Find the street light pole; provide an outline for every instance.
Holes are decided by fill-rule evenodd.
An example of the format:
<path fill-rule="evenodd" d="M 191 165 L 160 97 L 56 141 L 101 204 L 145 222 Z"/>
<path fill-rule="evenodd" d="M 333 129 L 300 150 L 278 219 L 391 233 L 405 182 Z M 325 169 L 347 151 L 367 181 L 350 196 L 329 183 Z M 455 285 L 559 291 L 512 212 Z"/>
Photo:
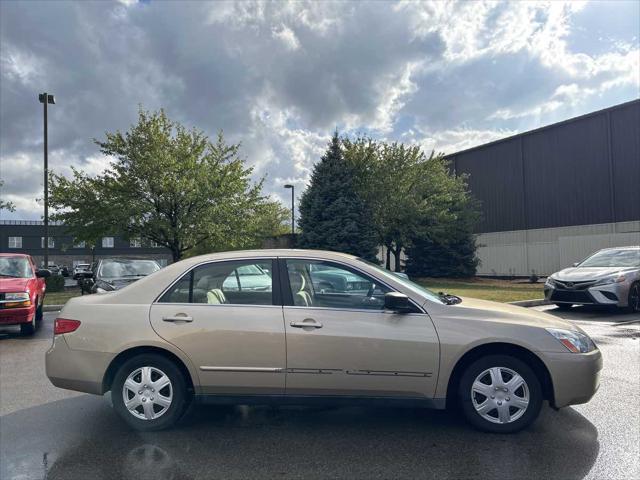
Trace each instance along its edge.
<path fill-rule="evenodd" d="M 50 95 L 46 93 L 39 94 L 39 100 L 43 105 L 44 135 L 44 215 L 44 225 L 45 229 L 44 236 L 44 268 L 48 269 L 49 245 L 49 229 L 48 206 L 48 104 L 55 104 L 55 100 L 53 95 Z"/>
<path fill-rule="evenodd" d="M 291 223 L 292 237 L 295 237 L 295 213 L 294 206 L 295 196 L 294 191 L 295 193 L 295 189 L 294 185 L 289 184 L 285 184 L 283 188 L 290 189 L 291 189 Z"/>

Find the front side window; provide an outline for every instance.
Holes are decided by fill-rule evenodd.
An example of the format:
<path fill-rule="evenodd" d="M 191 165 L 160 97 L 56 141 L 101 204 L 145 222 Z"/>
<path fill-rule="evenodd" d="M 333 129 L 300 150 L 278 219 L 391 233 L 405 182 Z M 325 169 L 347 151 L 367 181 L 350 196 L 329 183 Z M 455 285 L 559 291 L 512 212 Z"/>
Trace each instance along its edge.
<path fill-rule="evenodd" d="M 113 248 L 114 246 L 114 237 L 103 237 L 102 240 L 102 247 L 105 248 Z"/>
<path fill-rule="evenodd" d="M 22 248 L 22 237 L 9 237 L 8 240 L 8 248 Z"/>
<path fill-rule="evenodd" d="M 48 248 L 54 248 L 55 246 L 55 241 L 53 237 L 48 237 Z M 44 238 L 46 237 L 41 237 L 41 248 L 43 248 L 45 247 L 45 243 Z"/>
<path fill-rule="evenodd" d="M 391 290 L 369 276 L 341 265 L 322 261 L 289 259 L 287 263 L 287 270 L 294 306 L 378 310 L 384 310 L 384 296 Z"/>
<path fill-rule="evenodd" d="M 243 260 L 239 261 L 228 261 L 211 263 L 199 266 L 183 276 L 174 286 L 163 295 L 159 301 L 163 303 L 190 303 L 216 305 L 224 304 L 243 305 L 273 305 L 273 297 L 272 260 Z"/>

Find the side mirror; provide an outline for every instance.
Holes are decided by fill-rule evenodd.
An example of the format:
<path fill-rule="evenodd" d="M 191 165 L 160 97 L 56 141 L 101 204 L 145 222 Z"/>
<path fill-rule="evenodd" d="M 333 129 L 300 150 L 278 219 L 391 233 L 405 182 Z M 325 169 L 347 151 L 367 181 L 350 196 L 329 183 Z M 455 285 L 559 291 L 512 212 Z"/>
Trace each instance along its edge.
<path fill-rule="evenodd" d="M 401 293 L 397 292 L 389 292 L 385 294 L 384 301 L 384 306 L 385 310 L 389 310 L 395 312 L 402 313 L 406 313 L 410 311 L 410 307 L 409 298 L 405 295 Z"/>
<path fill-rule="evenodd" d="M 52 273 L 48 270 L 44 269 L 38 269 L 35 274 L 37 278 L 46 278 L 50 276 L 51 274 Z"/>
<path fill-rule="evenodd" d="M 575 262 L 571 265 L 574 267 L 577 267 L 578 266 L 580 262 Z"/>

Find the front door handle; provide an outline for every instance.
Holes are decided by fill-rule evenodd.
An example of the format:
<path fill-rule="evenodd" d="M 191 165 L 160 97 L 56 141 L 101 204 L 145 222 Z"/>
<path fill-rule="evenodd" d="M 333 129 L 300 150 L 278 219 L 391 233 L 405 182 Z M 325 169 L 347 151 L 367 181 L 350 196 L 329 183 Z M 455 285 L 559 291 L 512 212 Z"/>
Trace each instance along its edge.
<path fill-rule="evenodd" d="M 174 316 L 166 316 L 162 317 L 162 320 L 166 322 L 192 322 L 194 318 L 185 314 L 177 314 Z"/>
<path fill-rule="evenodd" d="M 322 328 L 322 323 L 318 322 L 313 319 L 305 319 L 302 321 L 298 321 L 300 322 L 294 321 L 290 322 L 290 326 L 296 328 Z"/>

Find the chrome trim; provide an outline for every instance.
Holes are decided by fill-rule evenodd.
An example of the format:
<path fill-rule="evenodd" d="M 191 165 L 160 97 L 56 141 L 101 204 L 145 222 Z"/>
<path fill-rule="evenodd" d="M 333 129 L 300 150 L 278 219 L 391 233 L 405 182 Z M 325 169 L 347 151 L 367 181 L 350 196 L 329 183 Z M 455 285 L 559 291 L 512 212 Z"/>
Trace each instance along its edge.
<path fill-rule="evenodd" d="M 229 367 L 221 366 L 200 366 L 200 370 L 205 371 L 231 372 L 256 372 L 279 373 L 284 370 L 283 368 L 269 367 L 245 367 L 227 366 Z"/>

